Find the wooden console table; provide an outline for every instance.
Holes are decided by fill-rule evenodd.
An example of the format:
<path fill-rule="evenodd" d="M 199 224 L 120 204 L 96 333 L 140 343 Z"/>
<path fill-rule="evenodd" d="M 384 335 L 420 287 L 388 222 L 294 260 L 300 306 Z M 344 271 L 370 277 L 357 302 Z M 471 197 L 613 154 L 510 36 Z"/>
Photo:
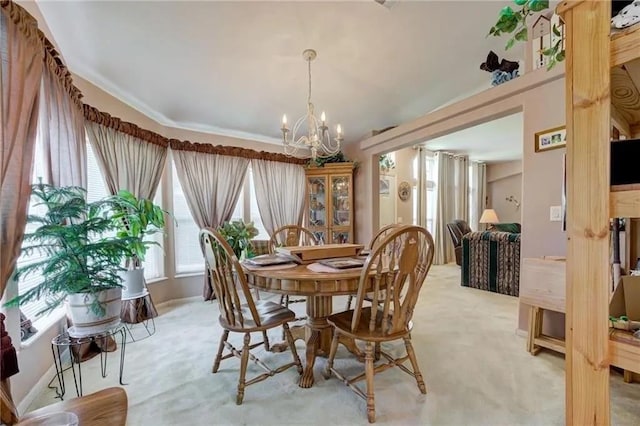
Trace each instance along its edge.
<path fill-rule="evenodd" d="M 527 342 L 527 349 L 532 355 L 536 355 L 542 347 L 565 354 L 565 340 L 546 335 L 542 331 L 544 310 L 565 313 L 565 287 L 566 265 L 562 258 L 524 258 L 521 271 L 520 302 L 530 306 Z M 638 381 L 640 373 L 640 339 L 634 338 L 631 332 L 622 330 L 610 329 L 609 356 L 609 365 L 624 369 L 624 382 Z"/>
<path fill-rule="evenodd" d="M 565 262 L 560 258 L 524 258 L 522 263 L 520 291 L 519 297 L 520 302 L 530 306 L 527 345 L 527 349 L 532 355 L 536 355 L 542 347 L 564 353 L 564 340 L 542 334 L 542 330 L 544 310 L 565 313 L 565 277 L 566 271 Z"/>

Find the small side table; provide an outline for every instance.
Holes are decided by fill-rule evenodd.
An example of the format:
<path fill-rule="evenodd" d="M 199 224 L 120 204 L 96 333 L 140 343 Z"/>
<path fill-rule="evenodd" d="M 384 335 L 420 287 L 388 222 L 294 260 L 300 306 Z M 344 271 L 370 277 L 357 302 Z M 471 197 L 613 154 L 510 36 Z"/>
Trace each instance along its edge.
<path fill-rule="evenodd" d="M 107 339 L 116 337 L 120 334 L 120 356 L 119 383 L 124 386 L 123 377 L 126 342 L 125 326 L 122 323 L 104 332 L 80 337 L 71 337 L 67 332 L 60 334 L 52 339 L 51 345 L 59 388 L 56 388 L 56 394 L 62 401 L 66 391 L 63 372 L 70 368 L 72 370 L 77 397 L 82 396 L 83 392 L 82 388 L 81 357 L 74 354 L 74 348 L 79 348 L 83 344 L 95 342 L 100 340 L 104 343 Z M 107 351 L 100 351 L 101 374 L 103 378 L 107 375 Z M 69 368 L 63 368 L 62 359 L 62 353 L 66 347 L 68 349 L 71 365 Z"/>

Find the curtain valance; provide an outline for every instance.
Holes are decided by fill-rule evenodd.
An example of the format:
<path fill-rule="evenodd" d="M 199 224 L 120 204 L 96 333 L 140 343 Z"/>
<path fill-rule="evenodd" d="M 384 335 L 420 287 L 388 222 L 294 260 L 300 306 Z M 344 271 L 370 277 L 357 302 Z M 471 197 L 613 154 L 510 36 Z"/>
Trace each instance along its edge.
<path fill-rule="evenodd" d="M 264 160 L 295 164 L 306 164 L 307 160 L 287 156 L 283 154 L 261 151 L 257 151 L 239 147 L 194 143 L 187 141 L 182 141 L 175 139 L 169 139 L 171 150 L 182 151 L 188 151 L 237 157 L 252 159 Z"/>
<path fill-rule="evenodd" d="M 16 27 L 23 37 L 23 42 L 28 44 L 35 48 L 39 49 L 43 49 L 43 42 L 39 35 L 37 20 L 32 16 L 23 8 L 12 1 L 6 0 L 0 0 L 0 6 L 6 18 L 10 20 Z"/>
<path fill-rule="evenodd" d="M 132 123 L 124 121 L 105 112 L 103 112 L 87 104 L 84 104 L 84 116 L 86 120 L 103 125 L 129 135 L 166 148 L 169 144 L 168 139 L 161 135 L 152 131 L 143 129 Z"/>

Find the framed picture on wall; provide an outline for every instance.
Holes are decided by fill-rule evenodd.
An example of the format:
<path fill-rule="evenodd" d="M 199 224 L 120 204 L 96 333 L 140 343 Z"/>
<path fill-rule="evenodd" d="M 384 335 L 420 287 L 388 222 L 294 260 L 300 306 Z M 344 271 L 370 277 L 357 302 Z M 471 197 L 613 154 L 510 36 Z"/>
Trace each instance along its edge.
<path fill-rule="evenodd" d="M 565 126 L 558 127 L 535 133 L 535 152 L 540 152 L 565 147 L 566 145 L 566 130 Z"/>

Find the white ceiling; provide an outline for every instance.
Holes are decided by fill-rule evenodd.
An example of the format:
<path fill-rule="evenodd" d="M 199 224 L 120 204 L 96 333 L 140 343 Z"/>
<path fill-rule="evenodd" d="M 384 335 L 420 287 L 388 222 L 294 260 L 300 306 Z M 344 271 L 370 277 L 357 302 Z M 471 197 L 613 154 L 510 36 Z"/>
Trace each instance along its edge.
<path fill-rule="evenodd" d="M 380 129 L 414 119 L 459 96 L 488 88 L 490 74 L 479 69 L 491 48 L 502 58 L 505 38 L 485 38 L 502 7 L 511 1 L 411 1 L 395 0 L 385 7 L 372 0 L 331 2 L 327 1 L 236 1 L 232 2 L 154 1 L 40 1 L 38 5 L 70 69 L 76 73 L 165 125 L 275 142 L 279 141 L 281 116 L 286 112 L 290 123 L 305 112 L 307 91 L 307 68 L 301 54 L 305 48 L 316 48 L 319 57 L 312 63 L 313 100 L 317 112 L 324 110 L 331 125 L 342 123 L 347 143 L 359 141 L 373 129 Z M 522 49 L 520 45 L 508 54 L 509 59 L 522 59 Z"/>
<path fill-rule="evenodd" d="M 433 151 L 443 150 L 452 153 L 468 155 L 470 160 L 494 163 L 522 159 L 523 147 L 523 123 L 522 112 L 508 116 L 472 127 L 441 137 L 424 142 L 424 146 Z"/>

